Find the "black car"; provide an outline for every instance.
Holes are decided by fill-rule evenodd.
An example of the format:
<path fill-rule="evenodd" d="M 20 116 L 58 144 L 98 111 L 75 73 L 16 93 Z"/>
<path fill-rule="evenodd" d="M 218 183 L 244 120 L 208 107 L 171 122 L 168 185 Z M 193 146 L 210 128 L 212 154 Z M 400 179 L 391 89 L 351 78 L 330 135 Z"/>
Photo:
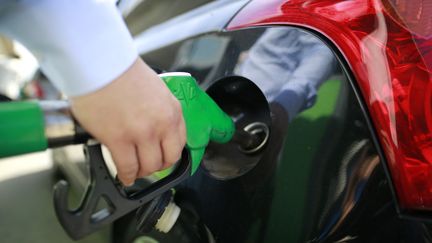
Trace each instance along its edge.
<path fill-rule="evenodd" d="M 162 233 L 155 230 L 145 234 L 136 231 L 136 211 L 115 222 L 112 228 L 112 242 L 371 242 L 431 242 L 432 178 L 432 39 L 432 5 L 426 1 L 381 0 L 321 1 L 291 0 L 255 1 L 156 1 L 142 1 L 129 11 L 126 20 L 132 31 L 142 58 L 156 70 L 189 72 L 242 129 L 253 129 L 262 134 L 264 143 L 255 151 L 240 151 L 233 142 L 225 145 L 209 144 L 205 158 L 196 174 L 175 188 L 175 201 L 183 211 L 170 233 Z M 58 166 L 71 165 L 68 148 L 54 152 Z M 87 177 L 81 170 L 67 168 L 62 170 L 70 180 Z M 81 187 L 86 183 L 84 178 L 75 185 Z"/>

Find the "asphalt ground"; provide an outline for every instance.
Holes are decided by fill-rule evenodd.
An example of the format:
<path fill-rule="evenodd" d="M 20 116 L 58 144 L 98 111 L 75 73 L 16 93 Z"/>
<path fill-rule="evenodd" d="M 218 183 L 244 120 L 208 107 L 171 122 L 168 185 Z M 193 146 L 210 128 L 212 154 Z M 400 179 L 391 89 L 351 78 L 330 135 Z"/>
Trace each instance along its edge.
<path fill-rule="evenodd" d="M 83 243 L 96 243 L 109 242 L 109 237 L 108 228 L 87 237 L 79 241 L 72 241 L 66 234 L 57 220 L 53 207 L 52 190 L 55 180 L 50 154 L 49 152 L 43 152 L 0 160 L 0 243 L 45 243 L 49 242 L 64 243 L 70 243 L 74 242 Z"/>

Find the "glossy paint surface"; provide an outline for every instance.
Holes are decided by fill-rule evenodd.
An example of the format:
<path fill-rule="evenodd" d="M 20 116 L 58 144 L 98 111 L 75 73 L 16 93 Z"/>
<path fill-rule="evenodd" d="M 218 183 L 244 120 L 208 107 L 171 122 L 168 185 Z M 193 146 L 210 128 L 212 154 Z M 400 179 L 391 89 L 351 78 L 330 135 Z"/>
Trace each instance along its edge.
<path fill-rule="evenodd" d="M 230 0 L 219 0 L 195 9 L 182 15 L 169 19 L 169 21 L 163 22 L 135 35 L 134 41 L 140 53 L 148 52 L 188 38 L 197 35 L 213 31 L 221 31 L 225 27 L 227 23 L 249 0 L 238 0 L 234 1 Z M 154 12 L 146 10 L 147 12 L 136 14 L 142 16 L 151 16 Z M 156 6 L 161 3 L 153 2 Z M 166 15 L 163 19 L 169 18 Z M 161 17 L 159 16 L 154 19 L 158 19 Z M 185 4 L 177 2 L 176 4 Z"/>
<path fill-rule="evenodd" d="M 200 219 L 200 223 L 205 224 L 216 242 L 343 242 L 347 241 L 366 242 L 429 242 L 425 238 L 427 231 L 419 224 L 399 219 L 394 206 L 388 182 L 357 99 L 344 74 L 326 46 L 310 34 L 294 28 L 280 27 L 209 33 L 191 38 L 142 55 L 145 60 L 151 60 L 149 64 L 164 70 L 190 72 L 205 90 L 221 80 L 231 79 L 221 95 L 222 108 L 234 118 L 237 126 L 242 126 L 252 119 L 270 123 L 270 138 L 266 148 L 253 156 L 246 156 L 235 150 L 233 145 L 225 150 L 211 150 L 213 154 L 208 155 L 195 175 L 176 189 L 176 199 L 193 207 Z M 266 105 L 250 91 L 251 87 L 237 82 L 239 76 L 256 84 L 266 96 Z M 316 88 L 316 97 L 297 96 L 299 89 L 285 86 L 289 83 L 299 84 L 304 92 L 311 88 Z M 230 166 L 230 174 L 216 173 L 227 168 L 227 161 L 234 165 L 239 165 L 235 174 Z M 321 72 L 324 79 L 313 83 L 308 81 Z M 297 111 L 290 105 L 300 100 L 302 109 Z M 249 110 L 238 103 L 250 102 Z M 180 243 L 182 238 L 180 234 L 172 238 Z M 301 75 L 311 75 L 308 79 L 297 79 Z M 267 61 L 257 66 L 252 65 L 261 60 Z M 270 108 L 269 122 L 265 106 Z M 219 164 L 217 158 L 222 158 L 225 163 Z M 272 52 L 275 48 L 283 52 Z M 300 65 L 305 71 L 299 72 Z M 237 84 L 234 88 L 228 84 Z M 288 96 L 297 98 L 290 100 Z M 179 232 L 171 232 L 172 236 Z M 155 58 L 165 56 L 170 58 Z"/>
<path fill-rule="evenodd" d="M 432 63 L 431 55 L 432 39 L 430 34 L 411 33 L 409 25 L 407 27 L 398 20 L 389 2 L 374 0 L 354 0 L 350 1 L 338 0 L 273 0 L 269 1 L 254 1 L 241 11 L 228 26 L 230 30 L 263 25 L 288 25 L 301 26 L 315 31 L 323 35 L 335 45 L 347 62 L 356 80 L 373 122 L 374 126 L 387 160 L 400 207 L 409 210 L 432 210 L 432 77 L 431 73 Z M 421 6 L 421 1 L 414 1 L 414 6 Z"/>

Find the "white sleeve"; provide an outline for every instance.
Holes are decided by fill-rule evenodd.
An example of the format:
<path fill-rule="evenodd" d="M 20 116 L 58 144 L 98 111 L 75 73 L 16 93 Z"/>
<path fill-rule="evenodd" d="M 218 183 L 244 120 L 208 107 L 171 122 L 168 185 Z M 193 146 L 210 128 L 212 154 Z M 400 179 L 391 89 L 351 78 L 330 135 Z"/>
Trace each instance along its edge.
<path fill-rule="evenodd" d="M 85 94 L 101 88 L 119 76 L 131 66 L 138 56 L 131 36 L 113 1 L 93 0 L 22 0 L 20 1 L 10 1 L 0 9 L 0 31 L 22 43 L 35 55 L 39 62 L 42 70 L 55 85 L 68 96 L 76 96 Z"/>

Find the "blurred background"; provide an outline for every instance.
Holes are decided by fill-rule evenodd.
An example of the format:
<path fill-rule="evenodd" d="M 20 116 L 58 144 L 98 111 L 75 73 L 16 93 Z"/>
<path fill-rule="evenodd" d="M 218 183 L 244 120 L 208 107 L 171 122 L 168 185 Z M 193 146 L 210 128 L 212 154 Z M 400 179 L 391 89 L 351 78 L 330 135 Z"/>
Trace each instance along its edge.
<path fill-rule="evenodd" d="M 56 150 L 14 157 L 0 160 L 0 242 L 53 242 L 64 243 L 73 242 L 62 229 L 56 218 L 53 206 L 53 185 L 60 179 L 73 177 L 72 183 L 71 198 L 71 205 L 79 201 L 88 179 L 87 170 L 81 146 L 72 146 L 65 150 Z M 63 98 L 60 92 L 53 86 L 39 69 L 37 61 L 27 49 L 19 43 L 0 35 L 0 103 L 12 100 L 35 99 L 49 100 Z M 120 0 L 117 4 L 131 32 L 135 36 L 154 26 L 197 7 L 215 0 L 184 0 L 180 1 L 164 0 Z M 108 227 L 78 242 L 110 242 L 110 228 Z"/>
<path fill-rule="evenodd" d="M 55 216 L 52 199 L 52 190 L 54 183 L 60 178 L 57 168 L 53 166 L 52 151 L 36 153 L 4 159 L 0 159 L 0 228 L 1 242 L 57 242 L 62 243 L 73 242 L 62 229 Z M 50 84 L 43 74 L 39 72 L 37 61 L 22 45 L 7 38 L 0 36 L 0 101 L 24 99 L 54 99 L 60 96 L 59 92 Z M 78 242 L 109 242 L 109 229 L 97 233 Z M 74 200 L 79 200 L 77 192 Z"/>
<path fill-rule="evenodd" d="M 42 152 L 0 160 L 0 228 L 1 242 L 27 242 L 40 243 L 51 242 L 66 243 L 71 242 L 90 243 L 109 242 L 109 230 L 107 229 L 98 232 L 80 241 L 74 241 L 69 238 L 63 230 L 58 222 L 54 212 L 53 202 L 52 187 L 56 179 L 50 152 Z"/>

